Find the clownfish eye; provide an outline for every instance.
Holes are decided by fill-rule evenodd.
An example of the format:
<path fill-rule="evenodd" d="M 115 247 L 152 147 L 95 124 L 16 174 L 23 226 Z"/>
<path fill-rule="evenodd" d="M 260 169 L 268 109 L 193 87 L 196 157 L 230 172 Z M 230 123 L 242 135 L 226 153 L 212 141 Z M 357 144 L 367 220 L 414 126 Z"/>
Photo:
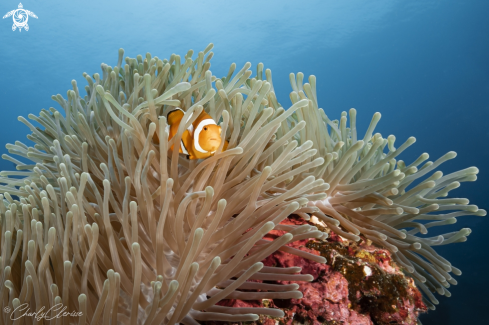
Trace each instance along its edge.
<path fill-rule="evenodd" d="M 207 127 L 204 127 L 204 130 L 207 131 Z"/>

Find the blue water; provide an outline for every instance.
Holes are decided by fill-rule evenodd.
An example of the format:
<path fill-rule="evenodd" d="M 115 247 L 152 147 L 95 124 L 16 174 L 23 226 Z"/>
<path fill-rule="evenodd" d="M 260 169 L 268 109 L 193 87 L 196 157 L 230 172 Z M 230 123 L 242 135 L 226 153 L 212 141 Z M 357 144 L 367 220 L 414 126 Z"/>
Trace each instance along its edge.
<path fill-rule="evenodd" d="M 83 72 L 91 74 L 100 71 L 100 62 L 116 65 L 117 51 L 121 46 L 131 58 L 148 52 L 161 58 L 168 58 L 173 53 L 184 55 L 191 48 L 198 52 L 210 42 L 215 44 L 211 70 L 218 76 L 226 75 L 230 64 L 235 61 L 239 67 L 249 60 L 255 66 L 260 62 L 272 70 L 275 88 L 280 102 L 286 107 L 290 88 L 287 74 L 300 71 L 307 75 L 313 74 L 317 76 L 319 102 L 329 117 L 339 117 L 341 111 L 356 107 L 359 117 L 359 128 L 365 131 L 373 113 L 379 111 L 383 116 L 377 130 L 385 136 L 394 133 L 400 143 L 412 135 L 419 140 L 401 158 L 408 162 L 427 151 L 433 160 L 451 150 L 458 152 L 458 158 L 442 166 L 445 173 L 476 165 L 481 170 L 477 183 L 465 183 L 455 192 L 457 197 L 466 197 L 482 208 L 488 209 L 489 177 L 489 32 L 489 1 L 401 1 L 389 0 L 367 1 L 145 1 L 49 1 L 23 1 L 24 8 L 35 13 L 39 19 L 29 18 L 30 31 L 12 32 L 12 17 L 0 21 L 0 107 L 2 114 L 0 122 L 1 153 L 7 153 L 3 144 L 21 140 L 26 142 L 27 127 L 16 120 L 19 115 L 37 114 L 41 109 L 56 105 L 50 98 L 52 94 L 66 94 L 74 78 L 84 85 Z M 468 242 L 442 247 L 438 250 L 464 272 L 457 285 L 451 288 L 452 298 L 440 298 L 441 303 L 437 310 L 421 317 L 423 324 L 486 324 L 489 301 L 488 261 L 489 257 L 486 237 L 489 232 L 489 220 L 476 217 L 462 217 L 454 227 L 469 227 L 474 230 Z M 0 15 L 17 8 L 18 1 L 3 0 L 0 4 Z M 1 161 L 0 170 L 12 169 L 13 163 Z"/>

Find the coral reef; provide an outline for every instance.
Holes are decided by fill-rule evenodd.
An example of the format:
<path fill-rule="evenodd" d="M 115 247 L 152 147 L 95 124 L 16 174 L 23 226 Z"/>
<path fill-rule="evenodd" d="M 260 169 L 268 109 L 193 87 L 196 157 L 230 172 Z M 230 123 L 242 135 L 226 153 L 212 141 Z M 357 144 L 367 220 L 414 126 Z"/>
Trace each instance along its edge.
<path fill-rule="evenodd" d="M 314 278 L 312 282 L 278 281 L 265 281 L 269 284 L 286 284 L 297 283 L 304 296 L 300 299 L 282 300 L 278 299 L 259 301 L 222 300 L 219 305 L 239 307 L 255 307 L 262 306 L 282 308 L 286 317 L 276 319 L 261 317 L 255 324 L 289 324 L 350 324 L 354 325 L 395 324 L 416 325 L 419 314 L 427 310 L 420 293 L 414 285 L 414 281 L 405 275 L 392 259 L 389 251 L 371 245 L 363 238 L 359 243 L 342 238 L 329 230 L 329 236 L 326 241 L 310 240 L 306 239 L 288 244 L 287 246 L 303 250 L 313 254 L 319 254 L 327 258 L 327 264 L 322 264 L 281 251 L 275 252 L 263 261 L 265 266 L 300 267 L 303 274 L 311 274 Z M 292 215 L 280 224 L 304 224 L 304 221 Z M 273 238 L 281 232 L 273 230 L 267 237 Z M 208 325 L 216 322 L 207 322 Z"/>
<path fill-rule="evenodd" d="M 4 324 L 20 314 L 19 306 L 26 304 L 37 312 L 60 304 L 82 316 L 72 321 L 81 324 L 198 324 L 205 321 L 252 322 L 262 319 L 287 317 L 282 309 L 259 305 L 251 307 L 218 305 L 223 299 L 245 301 L 287 301 L 308 301 L 308 296 L 330 294 L 297 283 L 313 281 L 323 267 L 339 274 L 347 265 L 329 255 L 338 249 L 352 267 L 383 252 L 401 267 L 431 301 L 423 299 L 430 309 L 437 301 L 432 292 L 450 296 L 447 288 L 461 272 L 436 253 L 433 246 L 465 241 L 470 229 L 433 237 L 423 237 L 431 227 L 455 223 L 460 215 L 486 215 L 466 199 L 442 198 L 464 181 L 475 181 L 478 170 L 474 167 L 444 176 L 439 170 L 422 179 L 455 154 L 451 153 L 417 168 L 429 157 L 426 153 L 410 165 L 394 159 L 415 141 L 411 138 L 396 150 L 393 135 L 386 138 L 372 133 L 381 115 L 376 113 L 363 140 L 357 140 L 356 111 L 350 109 L 350 128 L 344 113 L 339 121 L 332 121 L 318 108 L 314 75 L 303 85 L 303 74 L 291 75 L 292 106 L 285 110 L 275 97 L 271 72 L 259 64 L 254 78 L 248 62 L 238 72 L 234 63 L 225 78 L 217 78 L 210 72 L 211 44 L 194 59 L 192 49 L 183 58 L 173 54 L 168 61 L 150 55 L 128 58 L 121 49 L 116 67 L 102 64 L 102 75 L 84 73 L 86 96 L 82 96 L 75 80 L 66 98 L 60 95 L 52 96 L 65 113 L 51 107 L 28 117 L 40 126 L 18 117 L 33 132 L 26 137 L 34 143 L 32 147 L 18 141 L 7 146 L 10 155 L 2 156 L 16 165 L 16 171 L 0 171 L 0 249 L 1 309 L 15 311 L 0 316 Z M 375 305 L 379 312 L 401 318 L 414 317 L 421 304 L 404 298 L 412 285 L 388 262 L 385 267 L 371 267 L 371 279 L 389 278 L 393 287 L 385 287 L 398 302 L 392 310 L 378 298 L 382 294 L 367 281 L 358 284 L 359 298 L 351 290 L 331 299 L 352 302 L 351 317 L 363 318 L 355 309 L 372 314 L 367 305 Z M 212 157 L 192 161 L 178 153 L 182 135 L 204 110 L 221 128 L 222 142 Z M 364 257 L 351 254 L 354 244 L 341 247 L 321 246 L 329 232 L 357 245 L 369 240 Z M 278 251 L 297 256 L 295 262 L 309 260 L 317 264 L 284 265 L 267 263 L 267 257 Z M 169 141 L 166 114 L 178 107 L 185 113 L 176 133 Z M 291 213 L 316 224 L 282 223 Z M 305 240 L 316 240 L 317 250 L 294 247 Z"/>

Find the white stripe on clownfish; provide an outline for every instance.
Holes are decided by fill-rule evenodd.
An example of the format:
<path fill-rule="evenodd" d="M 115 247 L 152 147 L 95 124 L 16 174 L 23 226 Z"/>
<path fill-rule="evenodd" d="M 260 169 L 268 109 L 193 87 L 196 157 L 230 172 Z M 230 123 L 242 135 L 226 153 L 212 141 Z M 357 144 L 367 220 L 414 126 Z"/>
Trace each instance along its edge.
<path fill-rule="evenodd" d="M 195 130 L 194 135 L 193 133 L 194 146 L 196 150 L 202 153 L 206 153 L 209 151 L 206 151 L 200 146 L 199 139 L 200 134 L 203 128 L 208 125 L 217 125 L 215 121 L 212 119 L 203 119 L 198 125 Z M 212 153 L 216 152 L 214 151 L 215 152 L 210 152 Z"/>
<path fill-rule="evenodd" d="M 183 153 L 187 155 L 189 154 L 183 142 L 183 140 L 181 140 L 181 147 L 180 145 L 182 152 Z M 170 125 L 167 125 L 166 127 L 166 131 L 168 135 L 168 140 L 170 140 Z"/>
<path fill-rule="evenodd" d="M 182 153 L 186 154 L 187 155 L 189 154 L 184 144 L 183 140 L 181 140 L 181 147 Z"/>

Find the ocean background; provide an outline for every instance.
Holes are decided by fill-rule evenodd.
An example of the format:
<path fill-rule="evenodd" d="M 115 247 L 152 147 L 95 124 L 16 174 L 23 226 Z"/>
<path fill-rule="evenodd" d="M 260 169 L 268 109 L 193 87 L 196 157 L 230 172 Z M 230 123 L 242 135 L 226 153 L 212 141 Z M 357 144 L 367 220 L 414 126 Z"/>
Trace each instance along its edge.
<path fill-rule="evenodd" d="M 28 17 L 29 31 L 12 31 L 12 17 L 0 20 L 0 112 L 0 154 L 7 153 L 4 145 L 19 140 L 27 143 L 28 128 L 16 120 L 19 115 L 38 114 L 42 108 L 59 107 L 50 96 L 59 93 L 65 96 L 75 78 L 82 90 L 86 83 L 81 73 L 100 73 L 100 64 L 117 65 L 118 48 L 125 48 L 125 54 L 131 57 L 148 52 L 160 58 L 169 58 L 172 53 L 183 55 L 191 48 L 198 54 L 210 42 L 215 44 L 211 70 L 218 77 L 225 76 L 231 63 L 235 62 L 239 68 L 249 61 L 253 64 L 253 72 L 260 61 L 272 70 L 274 87 L 280 102 L 285 108 L 289 106 L 289 73 L 303 72 L 305 76 L 316 75 L 319 104 L 330 118 L 340 118 L 341 111 L 357 108 L 359 135 L 365 132 L 372 116 L 377 111 L 383 114 L 376 131 L 386 137 L 391 134 L 397 136 L 397 147 L 410 136 L 415 136 L 418 141 L 399 157 L 409 163 L 426 151 L 433 160 L 452 150 L 458 153 L 457 158 L 442 165 L 444 174 L 475 165 L 481 170 L 476 183 L 465 183 L 451 194 L 457 197 L 465 197 L 481 208 L 489 209 L 489 1 L 378 0 L 374 1 L 183 1 L 23 1 L 24 9 L 34 12 L 39 18 Z M 438 251 L 463 271 L 457 285 L 450 288 L 452 298 L 439 297 L 440 303 L 436 310 L 420 317 L 424 324 L 488 324 L 487 309 L 489 305 L 489 246 L 488 242 L 489 220 L 479 217 L 462 217 L 457 224 L 445 228 L 444 233 L 465 227 L 474 229 L 467 242 L 440 247 Z M 3 0 L 0 4 L 0 15 L 18 8 L 18 1 Z M 0 170 L 13 170 L 13 163 L 1 160 Z"/>

